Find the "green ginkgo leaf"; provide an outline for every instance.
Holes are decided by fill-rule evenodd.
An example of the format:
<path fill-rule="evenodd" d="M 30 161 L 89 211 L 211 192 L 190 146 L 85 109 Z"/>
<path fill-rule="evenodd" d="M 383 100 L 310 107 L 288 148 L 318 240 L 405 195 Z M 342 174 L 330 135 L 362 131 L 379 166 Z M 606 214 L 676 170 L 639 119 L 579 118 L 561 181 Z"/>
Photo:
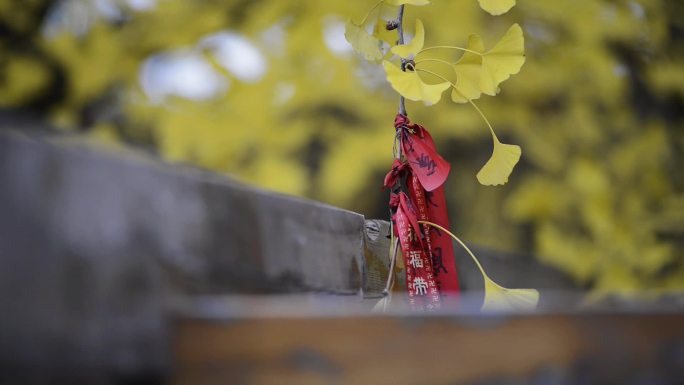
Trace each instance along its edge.
<path fill-rule="evenodd" d="M 484 52 L 484 43 L 479 35 L 474 34 L 469 37 L 467 49 L 474 52 L 470 52 L 466 51 L 462 57 L 453 65 L 456 76 L 456 81 L 453 89 L 451 95 L 452 100 L 457 103 L 466 103 L 470 100 L 478 99 L 482 93 L 479 85 L 482 72 L 482 56 L 475 53 L 476 52 Z"/>
<path fill-rule="evenodd" d="M 419 221 L 419 223 L 437 228 L 445 232 L 461 245 L 473 260 L 483 276 L 485 297 L 481 309 L 484 311 L 527 311 L 535 309 L 539 300 L 539 292 L 535 289 L 511 289 L 503 287 L 494 282 L 486 273 L 479 261 L 465 243 L 447 229 L 434 223 L 426 221 Z"/>
<path fill-rule="evenodd" d="M 486 11 L 492 15 L 499 15 L 503 14 L 507 12 L 516 4 L 516 0 L 478 0 L 481 8 Z"/>
<path fill-rule="evenodd" d="M 501 185 L 507 183 L 509 177 L 513 169 L 519 160 L 521 155 L 521 149 L 518 145 L 505 144 L 501 143 L 496 136 L 493 135 L 494 147 L 491 157 L 478 173 L 477 178 L 480 183 L 484 185 Z"/>
<path fill-rule="evenodd" d="M 408 59 L 416 55 L 423 47 L 424 43 L 424 39 L 425 33 L 423 24 L 420 19 L 416 19 L 416 25 L 415 34 L 411 41 L 407 44 L 399 45 L 391 47 L 391 52 L 402 58 Z"/>
<path fill-rule="evenodd" d="M 490 95 L 496 95 L 499 90 L 498 85 L 510 77 L 510 75 L 518 73 L 525 61 L 524 50 L 524 39 L 521 27 L 516 23 L 510 27 L 506 33 L 498 43 L 491 49 L 482 55 L 482 74 L 480 80 L 480 88 L 483 93 Z"/>
<path fill-rule="evenodd" d="M 401 5 L 408 5 L 421 6 L 428 5 L 432 2 L 429 0 L 385 0 L 384 3 L 386 4 L 398 6 Z"/>
<path fill-rule="evenodd" d="M 373 62 L 378 62 L 383 58 L 382 45 L 381 41 L 368 33 L 362 25 L 356 25 L 350 18 L 345 25 L 345 38 L 351 45 L 355 51 L 361 55 L 367 60 Z"/>
<path fill-rule="evenodd" d="M 386 72 L 387 78 L 394 90 L 407 99 L 415 101 L 423 101 L 426 105 L 437 104 L 441 98 L 442 93 L 451 86 L 451 83 L 446 82 L 435 84 L 427 84 L 422 80 L 416 71 L 408 70 L 405 72 L 388 61 L 383 61 L 383 66 Z"/>

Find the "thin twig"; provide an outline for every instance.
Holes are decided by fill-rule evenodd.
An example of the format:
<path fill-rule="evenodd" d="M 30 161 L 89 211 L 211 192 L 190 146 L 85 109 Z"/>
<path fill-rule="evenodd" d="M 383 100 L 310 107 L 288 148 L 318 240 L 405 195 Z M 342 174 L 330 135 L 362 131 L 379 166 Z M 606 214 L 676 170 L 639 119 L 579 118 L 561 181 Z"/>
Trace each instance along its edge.
<path fill-rule="evenodd" d="M 395 282 L 395 271 L 396 261 L 399 245 L 399 239 L 397 238 L 390 246 L 394 248 L 391 251 L 390 266 L 386 285 L 382 295 L 386 296 L 390 295 Z M 398 44 L 404 44 L 403 21 L 404 5 L 400 5 L 396 21 L 396 28 L 398 32 Z M 401 130 L 397 130 L 394 140 L 393 151 L 393 155 L 401 162 L 402 154 L 400 139 L 401 141 Z M 399 106 L 399 113 L 404 116 L 407 116 L 404 97 L 400 95 Z M 390 233 L 393 234 L 394 230 L 392 224 L 393 211 L 390 207 Z M 401 61 L 401 67 L 402 71 L 405 71 L 406 60 L 402 58 Z M 393 188 L 393 190 L 400 187 L 399 181 Z"/>
<path fill-rule="evenodd" d="M 403 25 L 403 21 L 404 5 L 400 5 L 397 18 L 397 23 L 398 27 L 397 28 L 399 37 L 398 40 L 398 44 L 403 45 L 404 43 Z M 407 116 L 405 104 L 405 98 L 402 96 L 400 96 L 399 107 L 399 113 L 402 115 Z M 402 71 L 405 71 L 405 65 L 408 60 L 401 58 L 401 67 Z"/>
<path fill-rule="evenodd" d="M 399 238 L 396 238 L 394 242 L 391 242 L 391 257 L 390 261 L 388 277 L 386 283 L 385 288 L 383 291 L 383 296 L 388 295 L 391 291 L 394 285 L 395 277 L 395 272 L 396 260 L 398 252 L 399 244 Z"/>

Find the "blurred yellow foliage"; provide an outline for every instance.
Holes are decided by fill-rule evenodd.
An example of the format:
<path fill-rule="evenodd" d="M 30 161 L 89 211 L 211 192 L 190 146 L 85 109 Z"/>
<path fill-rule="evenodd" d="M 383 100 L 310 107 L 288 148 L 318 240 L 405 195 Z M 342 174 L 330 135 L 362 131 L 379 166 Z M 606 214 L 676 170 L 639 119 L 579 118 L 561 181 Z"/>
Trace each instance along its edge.
<path fill-rule="evenodd" d="M 44 91 L 44 87 L 48 80 L 49 75 L 47 69 L 38 62 L 30 57 L 18 55 L 7 57 L 3 67 L 4 73 L 4 77 L 12 80 L 6 82 L 6 86 L 0 96 L 0 105 L 7 106 L 21 106 L 37 94 Z"/>
<path fill-rule="evenodd" d="M 127 1 L 108 1 L 119 13 L 115 16 L 103 16 L 92 1 L 28 1 L 22 6 L 11 0 L 0 0 L 0 25 L 9 32 L 0 37 L 0 108 L 25 107 L 68 129 L 93 130 L 93 137 L 146 145 L 168 160 L 188 162 L 234 175 L 246 181 L 288 193 L 303 195 L 375 216 L 387 215 L 381 177 L 390 165 L 397 97 L 386 82 L 383 67 L 369 64 L 352 53 L 344 41 L 344 21 L 373 5 L 373 1 L 213 1 L 193 2 L 158 0 L 150 10 L 132 9 Z M 526 62 L 519 74 L 508 80 L 497 98 L 483 96 L 478 103 L 496 128 L 502 142 L 520 144 L 524 151 L 520 162 L 505 188 L 477 185 L 474 176 L 491 153 L 490 135 L 470 106 L 444 103 L 426 109 L 421 103 L 407 102 L 411 119 L 429 127 L 441 152 L 453 166 L 447 189 L 454 228 L 461 238 L 495 248 L 534 251 L 541 260 L 568 271 L 579 283 L 600 293 L 644 289 L 684 289 L 684 65 L 684 6 L 664 0 L 522 0 L 505 15 L 492 17 L 474 1 L 436 1 L 406 13 L 405 25 L 413 26 L 417 17 L 426 24 L 425 46 L 446 43 L 466 47 L 469 35 L 476 32 L 487 42 L 497 41 L 513 23 L 519 23 L 525 35 Z M 226 86 L 211 97 L 197 100 L 171 95 L 155 101 L 142 86 L 144 66 L 152 56 L 181 51 L 201 54 Z M 201 43 L 207 35 L 229 30 L 249 41 L 265 61 L 265 70 L 259 79 L 244 79 Z M 68 2 L 90 7 L 87 29 L 74 32 L 48 16 Z"/>

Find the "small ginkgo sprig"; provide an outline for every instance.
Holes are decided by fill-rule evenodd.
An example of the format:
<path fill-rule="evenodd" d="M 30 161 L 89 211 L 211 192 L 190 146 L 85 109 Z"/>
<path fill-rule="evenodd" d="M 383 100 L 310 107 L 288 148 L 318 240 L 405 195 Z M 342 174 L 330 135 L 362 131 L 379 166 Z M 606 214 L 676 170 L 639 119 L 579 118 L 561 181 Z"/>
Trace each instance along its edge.
<path fill-rule="evenodd" d="M 380 0 L 370 8 L 360 23 L 356 23 L 349 19 L 345 26 L 345 37 L 357 53 L 361 54 L 366 60 L 373 62 L 377 62 L 384 56 L 383 49 L 383 41 L 391 45 L 395 44 L 391 38 L 387 36 L 387 30 L 384 24 L 379 22 L 383 13 L 383 8 L 387 11 L 393 12 L 396 7 L 404 5 L 421 6 L 432 4 L 430 0 Z M 517 0 L 478 0 L 481 8 L 492 15 L 500 15 L 509 11 L 515 4 Z M 369 20 L 375 24 L 372 35 L 365 30 Z M 377 16 L 374 18 L 369 17 L 377 10 Z"/>
<path fill-rule="evenodd" d="M 400 67 L 387 60 L 382 61 L 389 83 L 403 98 L 415 101 L 421 101 L 427 105 L 433 105 L 441 100 L 443 92 L 451 88 L 451 100 L 456 103 L 470 103 L 484 120 L 490 130 L 493 141 L 493 151 L 490 158 L 477 174 L 478 181 L 484 185 L 501 185 L 506 183 L 521 155 L 520 146 L 501 143 L 488 120 L 473 101 L 483 95 L 496 95 L 500 90 L 499 85 L 512 75 L 518 73 L 525 61 L 523 32 L 519 24 L 513 24 L 499 41 L 490 49 L 486 51 L 482 38 L 474 34 L 469 37 L 467 47 L 449 46 L 435 46 L 424 48 L 425 29 L 421 20 L 417 19 L 413 38 L 409 43 L 392 46 L 390 52 L 403 59 Z M 370 61 L 378 62 L 386 56 L 382 48 L 385 41 L 391 45 L 391 39 L 384 34 L 392 23 L 388 22 L 386 28 L 379 23 L 383 13 L 383 8 L 407 5 L 426 5 L 431 3 L 427 0 L 380 0 L 367 13 L 359 25 L 350 20 L 346 24 L 345 36 L 354 49 Z M 479 0 L 482 8 L 493 14 L 505 13 L 515 4 L 515 0 Z M 429 57 L 420 57 L 425 51 L 438 50 L 457 50 L 463 52 L 461 58 L 455 62 Z M 436 62 L 444 64 L 450 71 L 447 76 L 420 68 L 424 62 Z M 436 84 L 426 83 L 420 75 L 421 72 L 433 75 L 443 81 Z M 368 34 L 366 23 L 376 11 L 374 35 Z M 449 79 L 449 75 L 456 78 L 454 82 Z"/>
<path fill-rule="evenodd" d="M 482 275 L 484 283 L 484 301 L 481 309 L 485 311 L 525 311 L 536 309 L 539 299 L 539 294 L 538 290 L 529 288 L 521 289 L 511 289 L 503 287 L 492 280 L 487 274 L 479 261 L 465 243 L 447 229 L 437 224 L 426 221 L 417 221 L 422 224 L 431 226 L 445 232 L 461 245 L 472 258 Z"/>
<path fill-rule="evenodd" d="M 524 42 L 521 27 L 514 23 L 497 44 L 486 52 L 481 38 L 473 34 L 469 40 L 468 48 L 445 46 L 423 48 L 425 31 L 421 21 L 417 19 L 415 36 L 409 43 L 392 47 L 391 52 L 408 61 L 404 71 L 387 61 L 383 61 L 388 80 L 395 90 L 409 100 L 422 101 L 427 104 L 434 104 L 440 101 L 442 93 L 448 88 L 452 88 L 451 99 L 457 103 L 470 103 L 482 118 L 489 129 L 493 140 L 493 151 L 491 157 L 477 174 L 478 181 L 484 185 L 501 185 L 506 183 L 521 155 L 520 146 L 501 143 L 487 118 L 471 99 L 479 98 L 482 93 L 494 95 L 499 91 L 499 84 L 518 72 L 524 62 Z M 464 51 L 464 55 L 455 63 L 433 58 L 419 59 L 420 54 L 431 49 L 455 49 Z M 443 63 L 456 77 L 455 83 L 439 73 L 420 68 L 421 63 L 432 62 Z M 436 84 L 425 83 L 419 74 L 423 72 L 444 81 Z"/>
<path fill-rule="evenodd" d="M 391 13 L 396 14 L 396 7 L 404 5 L 408 5 L 421 6 L 430 4 L 430 0 L 381 0 L 371 7 L 361 21 L 357 23 L 350 19 L 345 23 L 345 37 L 355 51 L 364 57 L 366 61 L 377 63 L 386 55 L 383 49 L 384 42 L 390 45 L 397 43 L 387 34 L 388 31 L 385 24 L 381 22 L 383 14 Z M 367 26 L 374 25 L 372 34 L 367 31 Z"/>
<path fill-rule="evenodd" d="M 352 46 L 355 51 L 360 54 L 368 61 L 373 62 L 377 62 L 382 59 L 385 55 L 383 51 L 383 41 L 393 46 L 394 42 L 387 34 L 387 30 L 384 24 L 379 22 L 383 15 L 389 11 L 393 12 L 396 7 L 405 5 L 422 6 L 431 4 L 431 0 L 380 0 L 370 8 L 360 23 L 356 23 L 350 18 L 345 25 L 345 38 Z M 515 4 L 517 0 L 478 0 L 481 8 L 489 13 L 493 15 L 500 15 L 509 11 Z M 366 31 L 366 27 L 373 22 L 374 26 L 372 35 Z M 370 16 L 377 11 L 376 17 L 372 18 Z"/>
<path fill-rule="evenodd" d="M 524 37 L 521 27 L 517 24 L 513 24 L 499 41 L 490 50 L 485 50 L 482 38 L 478 35 L 474 34 L 469 37 L 467 48 L 455 46 L 435 46 L 423 48 L 425 31 L 422 22 L 418 19 L 416 23 L 416 33 L 414 39 L 408 44 L 392 47 L 391 52 L 404 59 L 414 59 L 416 64 L 423 62 L 438 62 L 448 66 L 456 76 L 455 88 L 456 92 L 452 92 L 452 100 L 457 103 L 464 103 L 479 98 L 482 93 L 493 96 L 500 91 L 499 85 L 513 75 L 518 73 L 525 61 L 524 48 Z M 449 62 L 445 60 L 433 58 L 419 58 L 422 53 L 438 49 L 445 49 L 456 50 L 465 52 L 457 62 Z"/>

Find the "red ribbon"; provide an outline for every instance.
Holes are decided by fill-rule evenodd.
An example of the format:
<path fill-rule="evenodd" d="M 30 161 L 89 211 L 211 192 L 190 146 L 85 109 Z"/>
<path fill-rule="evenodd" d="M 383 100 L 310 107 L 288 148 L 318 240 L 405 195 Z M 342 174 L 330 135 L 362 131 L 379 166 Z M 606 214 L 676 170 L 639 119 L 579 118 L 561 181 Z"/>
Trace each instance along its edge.
<path fill-rule="evenodd" d="M 426 251 L 430 249 L 424 244 L 421 234 L 421 229 L 417 221 L 416 212 L 409 202 L 406 194 L 402 191 L 399 195 L 399 204 L 393 218 L 395 225 L 395 230 L 400 242 L 404 258 L 409 302 L 413 309 L 437 310 L 440 306 L 441 299 L 437 281 L 434 274 L 430 257 Z"/>
<path fill-rule="evenodd" d="M 460 291 L 454 256 L 453 245 L 450 238 L 434 227 L 419 224 L 418 221 L 429 221 L 449 229 L 449 224 L 443 185 L 449 173 L 450 165 L 438 154 L 433 140 L 429 133 L 423 126 L 411 123 L 406 116 L 398 115 L 395 119 L 395 127 L 399 132 L 402 150 L 408 162 L 395 160 L 384 181 L 386 187 L 394 188 L 398 186 L 401 178 L 405 178 L 408 192 L 391 193 L 390 206 L 394 213 L 393 218 L 395 234 L 399 239 L 406 268 L 407 287 L 410 305 L 416 309 L 434 310 L 440 307 L 441 298 L 453 296 Z"/>
<path fill-rule="evenodd" d="M 443 185 L 447 178 L 450 170 L 450 164 L 443 159 L 436 151 L 436 147 L 432 138 L 428 131 L 422 126 L 411 122 L 406 116 L 399 114 L 395 117 L 394 125 L 396 130 L 400 130 L 401 145 L 403 153 L 407 160 L 412 170 L 418 177 L 422 185 L 427 191 L 431 191 Z"/>
<path fill-rule="evenodd" d="M 391 170 L 387 173 L 384 179 L 384 187 L 391 188 L 397 183 L 399 177 L 400 177 L 401 173 L 407 166 L 406 164 L 401 162 L 397 159 L 395 159 L 392 166 Z"/>
<path fill-rule="evenodd" d="M 428 225 L 422 225 L 422 231 L 438 287 L 443 297 L 450 297 L 459 292 L 459 285 L 452 240 L 449 236 L 438 229 Z M 417 208 L 419 220 L 432 222 L 446 228 L 450 228 L 449 223 L 443 185 L 431 192 L 424 190 L 417 177 L 413 176 L 409 184 L 409 190 L 412 201 Z"/>

